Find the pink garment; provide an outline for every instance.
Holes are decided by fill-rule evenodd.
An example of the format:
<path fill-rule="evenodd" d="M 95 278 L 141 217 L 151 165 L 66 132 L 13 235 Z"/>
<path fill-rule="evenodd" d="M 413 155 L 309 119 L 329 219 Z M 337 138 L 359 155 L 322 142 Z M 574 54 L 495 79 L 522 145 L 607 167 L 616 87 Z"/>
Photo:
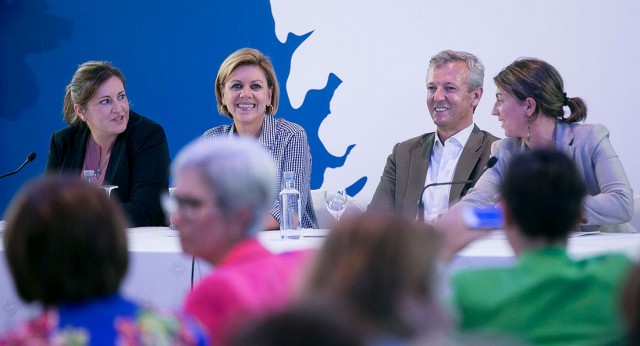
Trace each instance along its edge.
<path fill-rule="evenodd" d="M 84 170 L 93 170 L 95 175 L 92 183 L 99 186 L 103 184 L 113 144 L 109 148 L 103 156 L 101 147 L 93 140 L 92 136 L 89 136 L 86 147 L 85 156 L 81 173 L 81 177 L 84 178 Z"/>
<path fill-rule="evenodd" d="M 211 274 L 200 281 L 186 299 L 185 310 L 200 320 L 207 328 L 215 345 L 225 345 L 235 330 L 254 319 L 283 309 L 290 302 L 304 266 L 313 251 L 299 251 L 280 254 L 273 254 L 261 245 L 257 239 L 252 238 L 241 242 L 228 252 Z"/>

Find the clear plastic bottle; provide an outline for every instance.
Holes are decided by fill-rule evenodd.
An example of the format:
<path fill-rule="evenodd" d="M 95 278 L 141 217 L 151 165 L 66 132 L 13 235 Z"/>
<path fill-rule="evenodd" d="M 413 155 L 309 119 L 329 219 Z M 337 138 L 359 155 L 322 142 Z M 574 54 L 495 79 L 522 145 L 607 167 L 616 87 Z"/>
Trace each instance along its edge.
<path fill-rule="evenodd" d="M 93 170 L 85 170 L 84 169 L 83 174 L 84 179 L 90 183 L 94 183 L 95 175 L 95 171 Z"/>
<path fill-rule="evenodd" d="M 299 239 L 301 234 L 301 221 L 300 217 L 301 213 L 301 209 L 300 192 L 294 188 L 294 172 L 284 172 L 283 174 L 284 186 L 279 195 L 280 201 L 280 234 L 282 239 Z"/>

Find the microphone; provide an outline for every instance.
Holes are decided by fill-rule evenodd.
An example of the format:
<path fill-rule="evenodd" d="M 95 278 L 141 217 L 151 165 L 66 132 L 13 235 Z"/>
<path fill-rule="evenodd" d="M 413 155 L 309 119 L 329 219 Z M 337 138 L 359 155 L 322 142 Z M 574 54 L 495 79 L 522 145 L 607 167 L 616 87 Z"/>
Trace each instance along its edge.
<path fill-rule="evenodd" d="M 455 185 L 462 184 L 475 183 L 482 175 L 486 171 L 491 168 L 498 162 L 498 158 L 494 156 L 488 160 L 486 165 L 481 172 L 476 178 L 468 180 L 461 181 L 439 182 L 428 184 L 421 191 L 418 203 L 418 220 L 424 223 L 424 215 L 425 207 L 423 199 L 423 195 L 427 189 L 434 186 L 449 185 Z"/>
<path fill-rule="evenodd" d="M 19 168 L 14 171 L 0 176 L 0 179 L 3 178 L 10 176 L 17 173 L 21 170 L 22 170 L 24 166 L 30 162 L 32 162 L 36 157 L 37 156 L 35 152 L 31 152 L 26 159 L 19 167 Z"/>

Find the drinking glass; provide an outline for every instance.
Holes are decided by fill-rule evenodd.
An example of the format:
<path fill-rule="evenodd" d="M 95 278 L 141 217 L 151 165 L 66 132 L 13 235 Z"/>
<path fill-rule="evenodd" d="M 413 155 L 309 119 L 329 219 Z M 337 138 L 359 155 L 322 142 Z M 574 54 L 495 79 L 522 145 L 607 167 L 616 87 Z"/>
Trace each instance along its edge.
<path fill-rule="evenodd" d="M 101 188 L 104 189 L 108 196 L 109 198 L 112 190 L 119 187 L 116 185 L 100 185 Z"/>
<path fill-rule="evenodd" d="M 337 222 L 345 211 L 347 204 L 347 195 L 345 189 L 339 189 L 337 190 L 325 190 L 325 203 L 326 207 L 330 214 L 332 214 Z"/>

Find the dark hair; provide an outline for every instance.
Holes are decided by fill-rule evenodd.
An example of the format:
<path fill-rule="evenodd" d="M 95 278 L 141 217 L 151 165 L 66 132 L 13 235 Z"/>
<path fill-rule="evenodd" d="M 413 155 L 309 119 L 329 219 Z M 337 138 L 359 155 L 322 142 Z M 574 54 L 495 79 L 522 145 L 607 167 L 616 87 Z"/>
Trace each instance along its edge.
<path fill-rule="evenodd" d="M 360 334 L 349 325 L 348 321 L 340 311 L 326 307 L 315 306 L 297 306 L 291 307 L 284 311 L 274 314 L 243 327 L 231 340 L 230 345 L 235 346 L 279 346 L 286 345 L 325 346 L 364 346 L 364 342 Z"/>
<path fill-rule="evenodd" d="M 385 332 L 408 336 L 416 333 L 414 321 L 408 321 L 403 309 L 408 301 L 417 304 L 423 303 L 427 306 L 434 302 L 435 291 L 434 275 L 439 238 L 431 225 L 414 223 L 395 215 L 374 214 L 370 212 L 342 220 L 331 231 L 318 254 L 309 275 L 303 295 L 309 295 L 309 299 L 325 299 L 339 302 L 353 311 L 356 320 Z"/>
<path fill-rule="evenodd" d="M 640 344 L 640 265 L 637 264 L 629 271 L 622 287 L 621 304 L 621 309 L 626 327 L 628 345 L 636 345 Z"/>
<path fill-rule="evenodd" d="M 544 238 L 551 242 L 564 239 L 576 225 L 582 210 L 582 204 L 586 191 L 585 185 L 582 180 L 573 161 L 561 152 L 546 150 L 532 150 L 514 156 L 507 166 L 506 174 L 501 186 L 501 194 L 517 225 L 524 235 L 530 238 Z"/>
<path fill-rule="evenodd" d="M 584 101 L 579 97 L 568 97 L 564 90 L 563 80 L 559 73 L 553 66 L 546 62 L 535 58 L 520 58 L 506 67 L 494 77 L 495 85 L 522 102 L 530 97 L 536 101 L 535 116 L 540 112 L 546 115 L 568 123 L 584 121 L 587 116 L 587 107 Z M 567 118 L 563 108 L 566 104 L 570 110 L 570 114 Z"/>
<path fill-rule="evenodd" d="M 74 176 L 48 176 L 26 185 L 11 204 L 6 218 L 7 224 L 3 239 L 7 261 L 20 297 L 27 302 L 38 301 L 47 306 L 55 305 L 61 302 L 76 301 L 116 293 L 127 270 L 128 256 L 124 217 L 118 205 L 111 201 L 103 190 Z"/>
<path fill-rule="evenodd" d="M 125 87 L 125 77 L 120 71 L 109 62 L 105 61 L 89 61 L 79 65 L 70 82 L 66 87 L 63 108 L 63 116 L 66 124 L 77 125 L 81 123 L 74 109 L 74 103 L 84 108 L 88 102 L 95 94 L 98 88 L 105 82 L 112 77 L 117 77 Z"/>

